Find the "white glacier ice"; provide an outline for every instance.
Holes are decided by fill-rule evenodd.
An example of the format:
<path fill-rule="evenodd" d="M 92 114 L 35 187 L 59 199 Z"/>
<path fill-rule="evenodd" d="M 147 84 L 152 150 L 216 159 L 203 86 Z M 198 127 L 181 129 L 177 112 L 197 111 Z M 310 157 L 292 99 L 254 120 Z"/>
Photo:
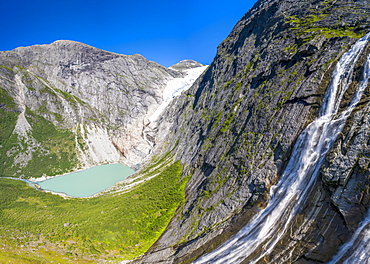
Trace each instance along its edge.
<path fill-rule="evenodd" d="M 194 68 L 186 70 L 185 69 L 186 77 L 176 78 L 169 81 L 166 86 L 163 93 L 163 100 L 161 104 L 152 115 L 148 118 L 151 123 L 155 122 L 166 107 L 171 101 L 175 97 L 179 95 L 184 91 L 190 88 L 196 80 L 204 71 L 208 66 L 202 66 Z"/>

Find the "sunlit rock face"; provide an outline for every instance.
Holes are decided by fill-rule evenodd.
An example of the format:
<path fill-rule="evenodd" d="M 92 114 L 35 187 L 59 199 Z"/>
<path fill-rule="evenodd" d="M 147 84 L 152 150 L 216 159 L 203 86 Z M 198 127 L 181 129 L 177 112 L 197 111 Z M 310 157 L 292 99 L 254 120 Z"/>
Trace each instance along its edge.
<path fill-rule="evenodd" d="M 187 200 L 160 239 L 138 263 L 189 263 L 219 246 L 248 223 L 270 201 L 270 187 L 277 183 L 287 165 L 293 146 L 301 132 L 318 116 L 337 61 L 360 38 L 370 31 L 369 22 L 370 8 L 367 1 L 271 1 L 258 2 L 236 25 L 228 37 L 219 45 L 217 55 L 202 77 L 186 92 L 172 103 L 159 120 L 160 126 L 169 127 L 169 134 L 158 133 L 155 154 L 170 152 L 186 166 L 184 176 L 191 176 L 187 189 Z M 358 105 L 352 113 L 324 161 L 317 178 L 294 217 L 290 231 L 283 235 L 273 251 L 257 263 L 321 263 L 329 260 L 337 251 L 340 245 L 349 238 L 369 206 L 369 177 L 367 155 L 367 108 L 368 86 Z M 369 50 L 367 43 L 354 67 L 355 83 L 359 82 Z M 343 111 L 354 95 L 354 83 L 343 97 L 339 112 Z"/>
<path fill-rule="evenodd" d="M 169 81 L 187 76 L 186 69 L 203 66 L 193 61 L 181 62 L 177 68 L 166 68 L 139 55 L 126 56 L 100 50 L 81 43 L 63 40 L 55 42 L 49 45 L 37 45 L 0 53 L 1 76 L 0 85 L 14 99 L 16 106 L 13 110 L 20 113 L 15 133 L 26 136 L 26 131 L 32 131 L 32 127 L 26 122 L 30 117 L 29 111 L 50 121 L 59 129 L 68 129 L 74 133 L 76 143 L 72 152 L 77 152 L 78 158 L 77 167 L 85 167 L 105 163 L 120 162 L 131 167 L 138 168 L 143 160 L 150 152 L 155 142 L 144 131 L 149 123 L 148 119 L 163 101 L 163 91 Z M 28 137 L 27 141 L 32 145 L 43 145 Z M 31 149 L 25 157 L 29 156 L 36 151 Z"/>
<path fill-rule="evenodd" d="M 292 150 L 302 132 L 318 118 L 337 63 L 370 28 L 370 7 L 368 1 L 260 0 L 236 25 L 228 37 L 220 44 L 214 61 L 208 66 L 187 60 L 165 68 L 138 55 L 126 56 L 103 51 L 77 42 L 59 41 L 52 44 L 22 48 L 0 53 L 1 113 L 10 129 L 4 129 L 10 140 L 3 140 L 0 147 L 1 158 L 4 163 L 1 169 L 13 176 L 24 177 L 35 160 L 55 174 L 97 164 L 119 162 L 134 168 L 150 165 L 151 158 L 165 155 L 181 162 L 184 167 L 183 177 L 189 177 L 185 200 L 160 238 L 145 255 L 133 263 L 203 263 L 200 258 L 225 243 L 268 208 L 274 194 L 279 193 L 279 186 L 292 155 Z M 352 235 L 370 207 L 369 184 L 369 108 L 370 86 L 366 85 L 364 93 L 344 124 L 316 172 L 317 176 L 308 186 L 299 186 L 305 194 L 287 221 L 279 218 L 270 218 L 280 226 L 289 225 L 267 254 L 265 245 L 256 245 L 256 251 L 248 256 L 236 253 L 237 263 L 280 263 L 321 263 L 329 261 Z M 351 65 L 351 83 L 347 91 L 341 95 L 337 115 L 343 113 L 351 103 L 357 86 L 364 81 L 363 74 L 370 49 L 370 45 L 366 44 Z M 178 90 L 181 95 L 173 99 Z M 183 83 L 175 87 L 174 83 Z"/>

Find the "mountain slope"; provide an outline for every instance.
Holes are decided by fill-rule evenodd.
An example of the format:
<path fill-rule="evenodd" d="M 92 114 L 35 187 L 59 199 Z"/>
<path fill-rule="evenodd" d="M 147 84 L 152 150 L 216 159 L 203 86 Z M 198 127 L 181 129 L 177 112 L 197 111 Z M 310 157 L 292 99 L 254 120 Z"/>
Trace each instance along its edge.
<path fill-rule="evenodd" d="M 201 65 L 188 60 L 166 69 L 138 55 L 126 56 L 105 52 L 77 42 L 59 41 L 49 45 L 28 47 L 0 53 L 0 115 L 2 124 L 0 138 L 1 174 L 6 176 L 31 177 L 57 174 L 83 166 L 117 161 L 141 168 L 131 180 L 115 187 L 97 199 L 86 200 L 101 221 L 108 221 L 103 209 L 108 197 L 110 202 L 109 216 L 115 219 L 126 212 L 123 205 L 126 197 L 115 194 L 127 192 L 127 185 L 151 183 L 150 179 L 158 180 L 160 184 L 154 194 L 172 205 L 171 209 L 162 208 L 156 212 L 156 203 L 151 200 L 141 200 L 149 192 L 134 188 L 131 198 L 140 203 L 146 203 L 155 209 L 149 213 L 138 206 L 130 215 L 138 214 L 146 219 L 134 221 L 137 231 L 126 228 L 125 232 L 135 235 L 159 217 L 167 217 L 149 236 L 159 238 L 147 253 L 132 263 L 189 263 L 212 251 L 248 225 L 253 217 L 268 210 L 284 176 L 296 142 L 312 121 L 318 118 L 334 75 L 337 63 L 370 28 L 370 6 L 368 0 L 351 1 L 339 0 L 320 1 L 316 0 L 266 0 L 258 2 L 238 23 L 226 40 L 219 45 L 217 54 L 213 62 L 191 88 L 173 100 L 167 108 L 149 124 L 148 119 L 161 102 L 164 86 L 175 78 L 184 76 L 184 70 Z M 286 229 L 272 247 L 256 244 L 255 250 L 247 256 L 235 249 L 236 263 L 326 263 L 352 235 L 370 207 L 369 180 L 369 106 L 370 87 L 366 82 L 363 96 L 351 113 L 324 160 L 307 189 L 301 186 L 304 195 L 286 223 L 283 219 L 274 220 Z M 80 232 L 78 224 L 72 226 L 76 233 L 64 233 L 64 220 L 70 221 L 71 211 L 67 210 L 61 219 L 54 219 L 58 225 L 58 235 L 62 234 L 61 244 L 73 237 L 86 241 L 80 250 L 89 248 L 88 257 L 103 258 L 108 254 L 116 252 L 122 241 L 110 240 L 116 236 L 124 239 L 121 225 L 99 225 L 102 235 L 91 232 L 89 240 Z M 351 71 L 345 71 L 344 76 L 352 77 L 349 88 L 340 99 L 338 111 L 329 122 L 337 119 L 351 104 L 357 87 L 364 83 L 363 74 L 370 50 L 370 44 L 365 44 L 350 65 Z M 12 196 L 13 209 L 4 207 L 8 226 L 14 228 L 26 200 L 28 209 L 47 219 L 56 206 L 42 207 L 52 197 L 42 193 L 40 200 L 30 198 L 35 194 L 30 192 L 26 199 L 16 195 Z M 143 233 L 139 243 L 125 244 L 125 250 L 138 252 L 134 247 L 149 248 Z M 170 188 L 179 197 L 173 201 L 161 194 Z M 2 178 L 5 193 L 18 185 Z M 159 234 L 179 203 L 176 213 L 164 232 Z M 31 223 L 40 237 L 39 227 L 47 221 Z M 98 223 L 91 216 L 88 231 Z M 184 183 L 188 180 L 184 202 L 182 198 Z M 84 219 L 84 210 L 78 210 L 79 219 Z M 56 201 L 68 207 L 69 201 Z M 70 202 L 80 206 L 81 200 L 74 200 Z"/>
<path fill-rule="evenodd" d="M 0 223 L 0 262 L 19 263 L 93 263 L 110 261 L 114 262 L 135 257 L 143 253 L 158 239 L 184 197 L 184 189 L 187 178 L 180 179 L 182 168 L 180 163 L 173 160 L 171 154 L 164 157 L 148 157 L 152 163 L 150 167 L 92 197 L 81 199 L 55 195 L 29 186 L 23 182 L 2 177 L 36 178 L 61 174 L 81 168 L 106 163 L 120 162 L 139 167 L 156 143 L 151 135 L 156 132 L 155 120 L 148 120 L 164 101 L 169 102 L 177 91 L 186 88 L 207 67 L 193 61 L 180 62 L 175 69 L 167 69 L 138 55 L 126 56 L 103 51 L 84 44 L 70 41 L 59 41 L 49 45 L 33 46 L 0 53 Z M 179 82 L 180 87 L 172 85 L 168 90 L 169 83 Z M 164 98 L 165 89 L 171 96 Z"/>
<path fill-rule="evenodd" d="M 215 248 L 244 226 L 268 202 L 270 187 L 278 181 L 289 157 L 295 141 L 304 128 L 318 115 L 335 64 L 356 40 L 369 31 L 369 1 L 259 1 L 239 22 L 225 41 L 220 45 L 215 59 L 203 76 L 187 93 L 174 102 L 161 121 L 164 127 L 171 125 L 170 132 L 162 145 L 157 146 L 157 153 L 172 151 L 184 166 L 185 175 L 192 175 L 187 187 L 187 200 L 166 231 L 148 253 L 138 263 L 186 263 Z M 348 239 L 369 205 L 368 183 L 366 122 L 363 118 L 369 114 L 364 111 L 368 94 L 366 89 L 364 97 L 348 121 L 345 131 L 352 131 L 339 137 L 321 170 L 322 174 L 295 220 L 293 231 L 282 239 L 277 249 L 263 263 L 291 263 L 297 261 L 318 263 L 329 260 L 343 242 Z M 366 46 L 355 69 L 355 75 L 360 76 L 363 63 L 369 52 Z M 346 105 L 354 91 L 350 90 L 341 105 Z M 346 152 L 347 149 L 360 149 L 355 153 Z M 359 137 L 355 131 L 363 131 Z M 350 172 L 343 175 L 340 170 Z M 350 157 L 351 163 L 344 162 Z"/>
<path fill-rule="evenodd" d="M 8 176 L 39 177 L 44 174 L 49 176 L 59 174 L 79 168 L 105 163 L 120 162 L 132 167 L 138 167 L 142 161 L 149 153 L 154 143 L 146 134 L 148 119 L 162 102 L 163 91 L 168 81 L 185 76 L 186 72 L 179 70 L 169 69 L 150 61 L 139 55 L 126 56 L 103 51 L 78 42 L 68 41 L 58 41 L 48 45 L 41 45 L 16 49 L 12 51 L 0 52 L 0 87 L 4 96 L 4 115 L 17 116 L 17 122 L 6 119 L 2 120 L 9 130 L 2 140 L 1 157 L 5 165 L 2 169 L 2 174 Z M 37 168 L 37 164 L 42 163 L 48 168 Z"/>

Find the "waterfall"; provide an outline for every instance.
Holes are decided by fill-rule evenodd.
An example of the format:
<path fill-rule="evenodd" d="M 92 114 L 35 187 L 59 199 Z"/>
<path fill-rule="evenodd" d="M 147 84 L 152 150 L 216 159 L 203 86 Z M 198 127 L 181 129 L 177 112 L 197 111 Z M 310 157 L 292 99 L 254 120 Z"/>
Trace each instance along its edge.
<path fill-rule="evenodd" d="M 328 264 L 334 264 L 338 262 L 345 264 L 359 263 L 370 264 L 370 211 L 367 216 L 359 226 L 349 242 L 343 245 L 340 250 Z"/>
<path fill-rule="evenodd" d="M 363 221 L 359 225 L 357 229 L 353 235 L 350 241 L 343 245 L 339 251 L 328 264 L 334 264 L 338 262 L 346 264 L 357 263 L 370 263 L 370 210 L 367 215 Z M 368 84 L 370 77 L 370 55 L 369 55 L 366 63 L 363 77 L 363 81 L 361 84 L 364 90 Z"/>
<path fill-rule="evenodd" d="M 311 187 L 315 181 L 320 167 L 327 153 L 341 131 L 347 118 L 358 103 L 366 86 L 370 75 L 369 68 L 369 57 L 367 61 L 363 78 L 350 104 L 344 112 L 338 114 L 339 105 L 345 92 L 352 82 L 354 66 L 365 46 L 370 39 L 370 32 L 354 44 L 349 51 L 342 56 L 333 72 L 331 83 L 327 90 L 319 117 L 310 124 L 299 136 L 292 152 L 286 168 L 276 185 L 272 186 L 270 192 L 270 200 L 265 209 L 261 210 L 254 218 L 233 237 L 215 250 L 194 261 L 195 264 L 208 263 L 216 264 L 227 263 L 238 264 L 248 258 L 249 263 L 255 263 L 272 252 L 275 246 L 286 233 L 296 213 L 300 210 L 308 195 Z M 256 254 L 257 249 L 262 249 L 260 253 Z"/>

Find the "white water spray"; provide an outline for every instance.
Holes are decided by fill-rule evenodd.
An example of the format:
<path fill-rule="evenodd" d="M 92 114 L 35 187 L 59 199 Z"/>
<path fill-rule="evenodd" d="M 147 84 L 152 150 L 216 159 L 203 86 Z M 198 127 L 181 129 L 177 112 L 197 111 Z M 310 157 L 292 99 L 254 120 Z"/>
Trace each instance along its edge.
<path fill-rule="evenodd" d="M 357 229 L 350 240 L 342 246 L 338 253 L 337 253 L 329 263 L 330 264 L 340 263 L 347 264 L 357 263 L 370 264 L 370 210 L 367 215 L 363 221 L 359 225 Z M 366 62 L 363 79 L 361 86 L 364 90 L 367 86 L 370 78 L 370 55 L 369 55 Z"/>
<path fill-rule="evenodd" d="M 231 263 L 235 264 L 240 263 L 248 258 L 249 263 L 255 263 L 272 252 L 275 246 L 286 233 L 294 217 L 309 194 L 310 188 L 315 181 L 320 167 L 326 155 L 343 127 L 346 120 L 360 99 L 365 88 L 370 74 L 368 65 L 370 60 L 368 58 L 367 69 L 363 77 L 364 81 L 360 84 L 352 101 L 348 108 L 340 114 L 338 114 L 339 105 L 345 92 L 352 82 L 353 68 L 365 46 L 370 39 L 370 33 L 361 39 L 340 59 L 332 76 L 332 80 L 325 97 L 320 116 L 305 129 L 298 138 L 287 166 L 278 183 L 271 188 L 269 202 L 265 209 L 260 211 L 250 222 L 233 237 L 217 249 L 210 253 L 203 256 L 193 263 L 198 264 L 205 263 L 220 264 Z M 249 258 L 257 249 L 263 249 L 253 259 Z"/>
<path fill-rule="evenodd" d="M 329 263 L 330 264 L 340 263 L 347 264 L 357 263 L 368 264 L 370 263 L 370 211 L 367 216 L 360 224 L 350 241 L 343 245 L 340 250 Z"/>

